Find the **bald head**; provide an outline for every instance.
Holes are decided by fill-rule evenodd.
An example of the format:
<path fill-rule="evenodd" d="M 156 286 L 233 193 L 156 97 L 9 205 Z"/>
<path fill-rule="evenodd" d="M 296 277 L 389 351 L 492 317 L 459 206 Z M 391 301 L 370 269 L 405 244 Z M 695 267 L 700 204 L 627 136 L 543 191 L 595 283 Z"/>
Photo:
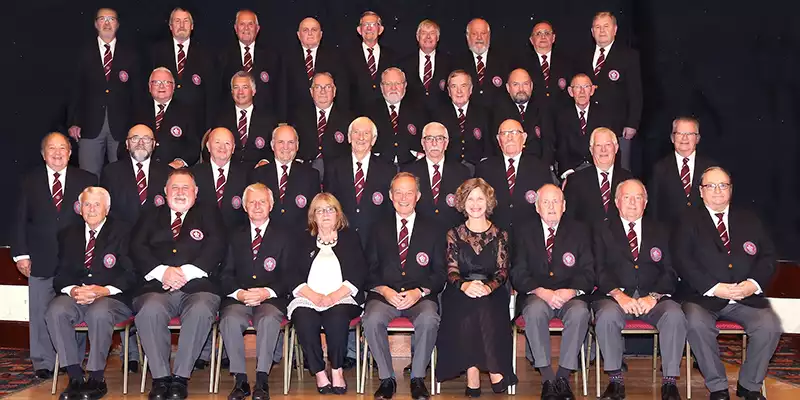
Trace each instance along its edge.
<path fill-rule="evenodd" d="M 527 133 L 525 133 L 521 124 L 517 120 L 511 119 L 507 119 L 500 124 L 497 136 L 501 149 L 504 155 L 510 157 L 515 157 L 522 152 L 527 137 Z"/>
<path fill-rule="evenodd" d="M 273 134 L 271 144 L 276 160 L 283 164 L 289 164 L 294 160 L 299 146 L 299 137 L 296 130 L 291 125 L 280 125 L 273 130 Z"/>
<path fill-rule="evenodd" d="M 313 49 L 319 46 L 322 35 L 321 25 L 315 18 L 307 17 L 300 22 L 297 33 L 298 38 L 305 49 Z"/>
<path fill-rule="evenodd" d="M 647 202 L 647 193 L 645 187 L 642 182 L 637 179 L 628 179 L 618 185 L 615 191 L 615 203 L 621 217 L 630 222 L 634 222 L 642 218 Z"/>
<path fill-rule="evenodd" d="M 537 191 L 536 204 L 536 210 L 540 217 L 548 226 L 553 227 L 558 225 L 562 216 L 566 209 L 566 202 L 562 191 L 558 186 L 551 184 L 545 184 Z"/>
<path fill-rule="evenodd" d="M 155 148 L 156 144 L 154 134 L 151 128 L 143 124 L 138 124 L 129 129 L 126 141 L 126 146 L 130 156 L 138 162 L 142 162 L 150 158 Z"/>
<path fill-rule="evenodd" d="M 519 105 L 527 103 L 531 98 L 533 87 L 533 82 L 528 72 L 525 69 L 519 68 L 512 71 L 509 76 L 506 86 L 507 91 L 514 102 Z"/>

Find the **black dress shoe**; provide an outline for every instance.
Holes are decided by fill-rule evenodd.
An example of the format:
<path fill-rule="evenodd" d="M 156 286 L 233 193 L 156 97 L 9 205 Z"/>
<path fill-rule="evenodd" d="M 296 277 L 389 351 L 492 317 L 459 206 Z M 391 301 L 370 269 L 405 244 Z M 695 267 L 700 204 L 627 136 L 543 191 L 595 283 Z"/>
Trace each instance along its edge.
<path fill-rule="evenodd" d="M 45 369 L 39 369 L 35 371 L 35 374 L 38 379 L 47 380 L 52 379 L 53 377 L 53 372 L 49 370 Z"/>
<path fill-rule="evenodd" d="M 164 400 L 167 398 L 171 382 L 171 378 L 167 377 L 163 378 L 153 379 L 152 387 L 149 393 L 148 398 L 150 400 Z"/>
<path fill-rule="evenodd" d="M 209 362 L 201 359 L 199 359 L 195 361 L 194 366 L 194 370 L 201 370 L 205 369 L 206 366 L 209 365 Z"/>
<path fill-rule="evenodd" d="M 608 385 L 601 397 L 602 400 L 621 400 L 625 398 L 625 387 L 623 383 L 611 381 Z"/>
<path fill-rule="evenodd" d="M 426 386 L 423 378 L 412 378 L 410 384 L 411 396 L 413 400 L 430 400 L 430 394 Z"/>
<path fill-rule="evenodd" d="M 356 365 L 356 359 L 348 357 L 346 357 L 342 365 L 343 370 L 349 370 L 355 367 Z"/>
<path fill-rule="evenodd" d="M 474 388 L 474 389 L 467 386 L 465 388 L 465 396 L 469 398 L 477 398 L 481 396 L 481 391 L 480 387 L 478 388 Z"/>
<path fill-rule="evenodd" d="M 664 383 L 661 388 L 661 396 L 662 400 L 681 400 L 680 393 L 676 384 L 672 383 Z"/>
<path fill-rule="evenodd" d="M 68 386 L 59 396 L 59 400 L 81 400 L 81 392 L 84 385 L 84 381 L 81 377 L 81 379 L 70 379 Z"/>
<path fill-rule="evenodd" d="M 738 383 L 737 382 L 737 387 L 736 394 L 737 396 L 746 400 L 766 400 L 766 398 L 762 395 L 760 391 L 751 391 L 745 388 Z"/>
<path fill-rule="evenodd" d="M 96 400 L 100 399 L 106 395 L 108 391 L 106 382 L 103 380 L 98 380 L 90 377 L 83 386 L 81 390 L 81 400 Z"/>
<path fill-rule="evenodd" d="M 571 389 L 568 378 L 560 377 L 556 381 L 556 389 L 560 400 L 574 400 L 574 395 Z"/>
<path fill-rule="evenodd" d="M 341 387 L 337 386 L 332 386 L 332 393 L 338 395 L 343 395 L 347 393 L 347 385 L 345 380 L 345 386 Z"/>
<path fill-rule="evenodd" d="M 507 391 L 509 386 L 514 385 L 518 383 L 516 376 L 513 376 L 510 380 L 504 376 L 499 382 L 491 384 L 492 391 L 497 394 L 503 393 Z"/>
<path fill-rule="evenodd" d="M 730 400 L 730 396 L 728 391 L 726 388 L 725 390 L 715 391 L 710 393 L 709 398 L 709 400 Z"/>
<path fill-rule="evenodd" d="M 228 396 L 228 400 L 242 400 L 247 398 L 251 394 L 249 382 L 245 381 L 236 382 L 234 387 L 231 392 Z"/>
<path fill-rule="evenodd" d="M 188 380 L 189 379 L 177 376 L 174 376 L 170 385 L 167 396 L 171 400 L 182 400 L 188 398 Z"/>
<path fill-rule="evenodd" d="M 391 377 L 389 378 L 380 380 L 380 385 L 374 394 L 374 399 L 379 400 L 390 400 L 393 396 L 396 391 L 396 382 L 395 378 Z"/>
<path fill-rule="evenodd" d="M 317 387 L 318 393 L 324 395 L 331 394 L 333 393 L 333 389 L 331 384 L 327 384 L 327 385 L 321 387 Z"/>
<path fill-rule="evenodd" d="M 267 383 L 257 384 L 253 392 L 252 397 L 253 400 L 269 400 L 270 398 L 269 391 L 269 387 Z"/>
<path fill-rule="evenodd" d="M 556 384 L 552 380 L 547 380 L 542 383 L 541 400 L 560 400 Z"/>
<path fill-rule="evenodd" d="M 139 361 L 135 360 L 130 360 L 128 363 L 128 371 L 131 373 L 138 373 L 139 371 Z"/>

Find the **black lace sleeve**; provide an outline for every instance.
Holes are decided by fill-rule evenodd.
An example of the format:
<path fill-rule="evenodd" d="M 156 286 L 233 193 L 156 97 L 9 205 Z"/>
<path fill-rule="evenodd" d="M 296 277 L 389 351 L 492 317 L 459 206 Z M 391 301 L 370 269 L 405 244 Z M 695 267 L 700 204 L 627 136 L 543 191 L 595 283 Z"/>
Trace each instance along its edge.
<path fill-rule="evenodd" d="M 493 291 L 504 285 L 507 280 L 508 274 L 508 260 L 509 256 L 508 235 L 506 231 L 497 231 L 497 269 L 490 280 L 486 283 L 491 289 Z"/>
<path fill-rule="evenodd" d="M 462 281 L 458 263 L 458 255 L 459 249 L 457 241 L 458 240 L 456 230 L 458 228 L 453 228 L 448 231 L 447 236 L 447 247 L 446 251 L 447 271 L 448 275 L 447 276 L 449 283 L 459 286 Z"/>

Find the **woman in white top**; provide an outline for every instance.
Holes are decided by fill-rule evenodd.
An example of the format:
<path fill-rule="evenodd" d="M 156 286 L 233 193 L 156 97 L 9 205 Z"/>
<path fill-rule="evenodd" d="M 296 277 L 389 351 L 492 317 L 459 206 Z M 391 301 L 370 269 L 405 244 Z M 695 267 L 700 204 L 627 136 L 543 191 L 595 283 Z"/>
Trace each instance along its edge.
<path fill-rule="evenodd" d="M 320 193 L 312 200 L 308 214 L 308 236 L 304 236 L 299 246 L 296 281 L 292 293 L 294 298 L 288 306 L 288 315 L 295 327 L 299 341 L 307 356 L 310 371 L 315 375 L 319 394 L 346 394 L 347 387 L 342 368 L 347 353 L 347 339 L 351 321 L 362 313 L 364 295 L 361 289 L 367 273 L 367 267 L 357 234 L 347 228 L 347 221 L 338 200 L 329 193 Z M 331 365 L 331 378 L 326 375 L 320 333 L 321 328 L 326 335 L 328 359 Z"/>

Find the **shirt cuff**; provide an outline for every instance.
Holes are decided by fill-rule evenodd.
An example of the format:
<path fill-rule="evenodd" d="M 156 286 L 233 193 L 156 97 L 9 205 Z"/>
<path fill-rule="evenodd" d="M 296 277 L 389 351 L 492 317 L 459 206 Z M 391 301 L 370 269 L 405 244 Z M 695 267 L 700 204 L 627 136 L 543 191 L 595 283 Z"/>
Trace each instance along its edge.
<path fill-rule="evenodd" d="M 71 298 L 71 295 L 70 294 L 72 289 L 78 285 L 70 285 L 61 289 L 60 293 L 66 294 L 70 296 Z"/>
<path fill-rule="evenodd" d="M 277 296 L 276 292 L 270 288 L 268 287 L 263 288 L 265 289 L 269 292 L 270 296 L 270 298 L 276 298 Z"/>
<path fill-rule="evenodd" d="M 206 278 L 208 277 L 208 274 L 204 271 L 192 264 L 184 264 L 179 268 L 184 272 L 187 282 L 193 280 L 193 279 Z"/>
<path fill-rule="evenodd" d="M 351 292 L 351 296 L 355 297 L 358 293 L 359 290 L 353 285 L 348 281 L 346 279 L 343 283 L 343 285 L 347 287 L 350 291 Z"/>
<path fill-rule="evenodd" d="M 165 265 L 160 265 L 151 270 L 146 276 L 145 274 L 145 279 L 146 281 L 157 280 L 163 283 L 163 276 L 166 270 L 169 266 Z"/>
<path fill-rule="evenodd" d="M 747 281 L 751 282 L 755 285 L 757 289 L 754 293 L 754 295 L 757 295 L 762 294 L 762 289 L 760 285 L 759 285 L 757 281 L 751 278 L 748 278 Z"/>
<path fill-rule="evenodd" d="M 570 169 L 566 171 L 561 175 L 561 179 L 564 179 L 571 174 L 575 172 L 574 169 Z"/>
<path fill-rule="evenodd" d="M 110 292 L 109 296 L 114 295 L 122 293 L 122 291 L 116 287 L 111 285 L 105 285 L 107 286 L 103 286 Z"/>
<path fill-rule="evenodd" d="M 705 296 L 709 297 L 713 297 L 715 296 L 714 293 L 716 289 L 720 284 L 721 283 L 718 283 L 713 286 L 706 292 L 702 295 Z"/>
<path fill-rule="evenodd" d="M 292 292 L 292 294 L 294 297 L 298 297 L 298 295 L 301 289 L 307 285 L 306 283 L 302 283 L 296 287 Z"/>
<path fill-rule="evenodd" d="M 179 162 L 183 163 L 184 167 L 188 167 L 188 164 L 181 158 L 176 158 L 172 161 L 174 162 L 175 161 L 181 161 Z"/>
<path fill-rule="evenodd" d="M 624 293 L 625 292 L 625 288 L 621 288 L 622 287 L 618 288 L 615 288 L 615 289 L 620 291 Z M 611 292 L 613 292 L 613 290 L 606 294 L 606 295 L 610 297 L 611 296 Z"/>
<path fill-rule="evenodd" d="M 238 298 L 237 296 L 240 291 L 242 291 L 242 289 L 238 289 L 233 292 L 229 294 L 228 294 L 227 298 L 228 297 L 238 300 Z"/>
<path fill-rule="evenodd" d="M 28 255 L 21 255 L 17 256 L 12 258 L 12 259 L 15 263 L 22 260 L 30 259 L 30 256 Z"/>
<path fill-rule="evenodd" d="M 430 291 L 430 290 L 427 289 L 422 287 L 417 288 L 419 289 L 421 293 L 421 297 L 424 297 L 428 295 Z"/>
<path fill-rule="evenodd" d="M 585 294 L 585 292 L 583 290 L 577 289 L 576 290 L 576 297 Z"/>

